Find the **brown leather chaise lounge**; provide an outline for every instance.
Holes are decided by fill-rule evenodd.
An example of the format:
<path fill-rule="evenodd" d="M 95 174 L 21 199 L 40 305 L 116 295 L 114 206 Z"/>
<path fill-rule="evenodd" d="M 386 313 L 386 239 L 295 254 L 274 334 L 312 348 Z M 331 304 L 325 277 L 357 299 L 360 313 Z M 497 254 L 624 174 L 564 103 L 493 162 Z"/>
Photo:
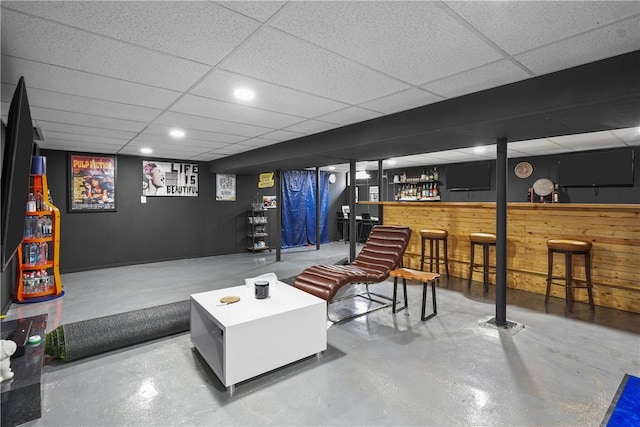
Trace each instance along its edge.
<path fill-rule="evenodd" d="M 364 297 L 383 305 L 374 309 L 380 309 L 392 304 L 388 302 L 382 302 L 372 297 L 374 295 L 389 301 L 388 297 L 369 292 L 368 285 L 381 282 L 387 279 L 391 271 L 402 266 L 402 259 L 410 239 L 411 231 L 410 227 L 385 225 L 376 225 L 372 229 L 362 249 L 356 258 L 349 265 L 317 265 L 307 268 L 295 279 L 293 286 L 312 294 L 331 303 L 340 289 L 346 285 L 359 283 L 367 285 L 366 294 L 351 295 Z M 341 322 L 365 314 L 373 310 L 336 321 L 334 323 Z"/>

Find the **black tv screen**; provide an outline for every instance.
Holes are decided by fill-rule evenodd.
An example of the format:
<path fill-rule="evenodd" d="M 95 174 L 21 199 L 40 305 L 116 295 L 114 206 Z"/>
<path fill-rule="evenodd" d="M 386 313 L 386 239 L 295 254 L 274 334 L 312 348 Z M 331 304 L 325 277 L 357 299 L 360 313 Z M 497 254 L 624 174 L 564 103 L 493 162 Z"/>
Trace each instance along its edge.
<path fill-rule="evenodd" d="M 446 168 L 446 185 L 449 191 L 489 190 L 491 178 L 490 175 L 490 162 L 483 162 L 481 163 L 467 163 L 451 165 Z"/>
<path fill-rule="evenodd" d="M 634 173 L 634 152 L 632 148 L 622 149 L 576 153 L 562 156 L 559 161 L 559 185 L 563 187 L 601 187 L 632 186 Z"/>
<path fill-rule="evenodd" d="M 24 221 L 29 187 L 29 181 L 34 140 L 33 135 L 33 127 L 24 79 L 21 77 L 14 93 L 9 109 L 6 127 L 4 146 L 2 172 L 2 206 L 1 210 L 2 234 L 1 266 L 3 271 L 15 253 L 23 238 Z"/>

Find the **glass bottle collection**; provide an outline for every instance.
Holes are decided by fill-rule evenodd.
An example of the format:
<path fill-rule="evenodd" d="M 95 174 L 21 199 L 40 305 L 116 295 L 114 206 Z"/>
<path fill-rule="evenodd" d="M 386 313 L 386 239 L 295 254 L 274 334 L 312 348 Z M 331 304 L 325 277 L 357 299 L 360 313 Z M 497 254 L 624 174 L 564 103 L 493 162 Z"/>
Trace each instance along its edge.
<path fill-rule="evenodd" d="M 53 234 L 53 221 L 50 216 L 32 215 L 34 213 L 51 210 L 43 201 L 43 195 L 39 192 L 34 193 L 30 193 L 28 199 L 26 206 L 27 215 L 25 217 L 25 221 L 23 233 L 24 242 L 23 240 L 22 265 L 29 267 L 43 267 L 27 270 L 22 272 L 23 289 L 23 294 L 36 294 L 48 292 L 53 288 L 55 283 L 53 275 L 49 274 L 47 269 L 49 266 L 49 241 L 30 241 L 40 239 L 50 239 Z M 51 202 L 51 197 L 49 192 L 48 197 L 49 202 Z"/>

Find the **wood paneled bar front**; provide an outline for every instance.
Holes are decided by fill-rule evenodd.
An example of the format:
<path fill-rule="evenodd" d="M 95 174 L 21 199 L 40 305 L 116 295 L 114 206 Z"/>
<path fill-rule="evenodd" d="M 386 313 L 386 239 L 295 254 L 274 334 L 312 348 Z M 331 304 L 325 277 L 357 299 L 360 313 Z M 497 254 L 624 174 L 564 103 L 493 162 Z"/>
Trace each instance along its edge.
<path fill-rule="evenodd" d="M 507 203 L 507 287 L 542 294 L 546 292 L 547 256 L 547 240 L 552 238 L 589 240 L 593 243 L 592 256 L 592 278 L 596 305 L 640 313 L 640 210 L 640 204 L 575 204 Z M 452 276 L 466 279 L 468 275 L 470 245 L 468 235 L 473 232 L 496 232 L 496 204 L 492 203 L 362 202 L 360 204 L 377 204 L 382 206 L 384 224 L 410 226 L 413 232 L 404 260 L 406 267 L 420 269 L 420 230 L 426 228 L 439 228 L 448 230 L 450 270 Z M 575 256 L 574 263 L 574 278 L 584 281 L 584 261 Z M 559 257 L 554 257 L 555 274 L 564 273 L 564 260 Z M 573 298 L 577 301 L 587 302 L 587 290 L 575 290 Z M 564 298 L 564 286 L 552 286 L 552 296 Z M 495 275 L 490 276 L 491 283 L 495 285 Z M 495 253 L 491 250 L 491 261 L 495 260 Z"/>

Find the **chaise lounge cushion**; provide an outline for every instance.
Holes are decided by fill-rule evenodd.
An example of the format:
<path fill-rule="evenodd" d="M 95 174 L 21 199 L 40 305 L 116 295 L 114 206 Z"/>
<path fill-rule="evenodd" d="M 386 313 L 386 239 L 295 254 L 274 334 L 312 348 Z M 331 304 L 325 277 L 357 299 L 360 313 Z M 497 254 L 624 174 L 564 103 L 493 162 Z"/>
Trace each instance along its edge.
<path fill-rule="evenodd" d="M 352 283 L 377 283 L 386 280 L 389 276 L 390 271 L 402 266 L 402 258 L 409 242 L 411 231 L 409 227 L 385 225 L 378 225 L 373 227 L 362 249 L 353 262 L 347 265 L 317 265 L 307 268 L 295 279 L 293 286 L 331 302 L 341 287 Z"/>

